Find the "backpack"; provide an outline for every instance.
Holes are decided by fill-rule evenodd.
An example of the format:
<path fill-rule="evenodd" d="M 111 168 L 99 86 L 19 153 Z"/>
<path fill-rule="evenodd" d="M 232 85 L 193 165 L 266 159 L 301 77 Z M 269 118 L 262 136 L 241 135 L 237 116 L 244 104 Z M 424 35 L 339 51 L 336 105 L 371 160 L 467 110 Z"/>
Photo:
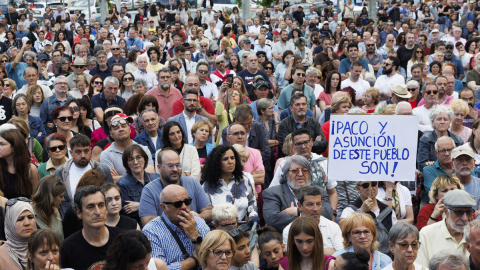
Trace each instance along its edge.
<path fill-rule="evenodd" d="M 378 250 L 383 253 L 388 255 L 390 252 L 389 246 L 388 241 L 389 243 L 389 238 L 388 236 L 389 232 L 383 224 L 383 220 L 389 216 L 389 215 L 392 211 L 393 210 L 391 206 L 388 206 L 382 211 L 380 213 L 374 220 L 376 226 L 378 237 L 377 235 L 377 240 L 380 244 L 379 248 Z M 355 206 L 351 204 L 350 205 L 346 206 L 352 208 L 356 213 L 359 209 Z"/>

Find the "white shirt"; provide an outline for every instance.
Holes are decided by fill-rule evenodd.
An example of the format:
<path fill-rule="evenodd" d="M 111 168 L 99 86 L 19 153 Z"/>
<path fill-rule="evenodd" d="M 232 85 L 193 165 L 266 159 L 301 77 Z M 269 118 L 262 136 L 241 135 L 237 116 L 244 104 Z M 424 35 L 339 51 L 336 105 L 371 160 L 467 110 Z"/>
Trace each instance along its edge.
<path fill-rule="evenodd" d="M 207 13 L 202 13 L 202 19 L 201 23 L 203 24 L 207 24 L 208 25 L 210 21 L 213 21 L 214 19 L 214 14 L 212 11 L 211 13 L 205 12 Z"/>
<path fill-rule="evenodd" d="M 45 96 L 45 98 L 47 98 L 53 95 L 53 94 L 52 90 L 48 87 L 44 85 L 41 85 L 39 84 L 42 89 L 43 92 Z M 17 90 L 17 94 L 19 94 L 21 93 L 26 95 L 28 88 L 28 84 L 25 84 L 21 89 Z"/>
<path fill-rule="evenodd" d="M 422 267 L 422 265 L 416 263 L 412 264 L 414 265 L 414 269 L 416 270 L 420 270 L 424 269 Z M 393 262 L 391 263 L 387 266 L 382 269 L 383 270 L 394 270 L 393 266 Z M 428 270 L 428 268 L 425 268 L 425 270 Z"/>
<path fill-rule="evenodd" d="M 404 219 L 406 215 L 406 206 L 412 206 L 411 196 L 410 192 L 407 187 L 404 186 L 399 183 L 396 184 L 396 189 L 398 193 L 401 211 L 400 216 L 401 219 Z M 376 199 L 383 202 L 385 197 L 385 190 L 381 187 L 379 187 Z"/>
<path fill-rule="evenodd" d="M 341 82 L 341 89 L 350 86 L 354 89 L 355 89 L 356 94 L 356 98 L 361 98 L 363 94 L 366 90 L 370 88 L 370 84 L 366 81 L 360 78 L 359 78 L 357 82 L 353 82 L 349 77 Z"/>
<path fill-rule="evenodd" d="M 92 169 L 90 163 L 84 168 L 78 168 L 75 164 L 74 162 L 70 167 L 69 174 L 69 185 L 70 189 L 69 192 L 71 196 L 71 199 L 73 199 L 75 194 L 76 188 L 81 178 L 88 170 Z"/>
<path fill-rule="evenodd" d="M 195 117 L 196 113 L 193 114 L 192 118 L 189 118 L 188 115 L 186 115 L 184 111 L 182 112 L 186 123 L 187 132 L 186 132 L 188 136 L 188 142 L 193 142 L 193 137 L 190 131 L 191 131 L 192 126 L 195 124 Z"/>
<path fill-rule="evenodd" d="M 387 75 L 383 75 L 377 78 L 376 82 L 374 86 L 376 88 L 382 93 L 391 93 L 390 87 L 391 88 L 399 84 L 405 84 L 405 80 L 403 76 L 398 74 L 399 73 L 395 73 L 393 76 L 389 77 Z"/>
<path fill-rule="evenodd" d="M 258 25 L 258 26 L 253 25 L 249 27 L 248 30 L 249 33 L 260 34 L 260 27 L 262 26 Z M 249 38 L 253 45 L 253 42 L 254 44 L 256 38 L 252 37 L 249 37 Z"/>
<path fill-rule="evenodd" d="M 427 131 L 433 131 L 433 128 L 432 123 L 430 119 L 430 114 L 432 111 L 436 106 L 432 106 L 430 109 L 426 109 L 424 105 L 415 108 L 411 111 L 413 115 L 417 116 L 419 122 L 423 123 L 419 125 L 419 130 L 423 132 L 423 133 Z"/>
<path fill-rule="evenodd" d="M 204 97 L 209 98 L 212 96 L 214 96 L 214 100 L 217 100 L 218 98 L 218 90 L 217 86 L 214 83 L 207 81 L 206 82 L 204 85 L 200 85 L 201 92 L 202 92 Z"/>
<path fill-rule="evenodd" d="M 331 248 L 337 251 L 344 249 L 343 242 L 342 231 L 337 223 L 333 222 L 322 216 L 320 216 L 320 222 L 318 226 L 321 232 L 323 240 L 323 248 Z M 287 243 L 289 232 L 292 222 L 284 228 L 283 233 L 283 242 L 287 248 Z"/>
<path fill-rule="evenodd" d="M 216 85 L 216 84 L 218 81 L 222 81 L 222 79 L 213 73 L 211 73 L 210 76 L 211 82 Z M 230 69 L 228 74 L 232 74 L 233 76 L 237 76 L 236 75 L 235 71 L 231 70 Z M 222 75 L 226 75 L 226 69 L 224 73 L 220 72 L 217 68 L 217 71 Z"/>
<path fill-rule="evenodd" d="M 154 145 L 154 146 L 156 150 L 157 144 L 158 133 L 157 136 L 153 137 L 150 137 L 151 140 Z"/>
<path fill-rule="evenodd" d="M 143 79 L 147 82 L 148 88 L 147 86 L 147 91 L 154 87 L 158 85 L 158 82 L 156 77 L 154 73 L 150 71 L 147 71 L 143 72 L 139 69 L 137 69 L 133 74 L 136 79 L 140 79 L 139 78 Z"/>

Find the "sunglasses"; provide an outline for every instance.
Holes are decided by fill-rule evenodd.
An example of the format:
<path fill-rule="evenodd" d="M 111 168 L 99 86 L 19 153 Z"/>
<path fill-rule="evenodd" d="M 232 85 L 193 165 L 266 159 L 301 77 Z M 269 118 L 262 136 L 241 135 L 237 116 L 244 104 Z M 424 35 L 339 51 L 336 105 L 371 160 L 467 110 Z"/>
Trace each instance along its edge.
<path fill-rule="evenodd" d="M 415 53 L 423 53 L 423 51 L 418 51 Z"/>
<path fill-rule="evenodd" d="M 273 67 L 268 66 L 264 68 L 267 70 L 273 70 Z"/>
<path fill-rule="evenodd" d="M 65 150 L 65 145 L 58 145 L 60 146 L 56 146 L 48 148 L 49 151 L 52 152 L 61 151 Z"/>
<path fill-rule="evenodd" d="M 112 127 L 116 127 L 120 125 L 122 125 L 122 126 L 127 124 L 127 120 L 123 119 L 121 119 L 121 120 L 113 122 L 111 124 Z"/>
<path fill-rule="evenodd" d="M 5 87 L 9 87 L 11 85 L 9 84 L 4 84 Z"/>
<path fill-rule="evenodd" d="M 453 46 L 447 46 L 444 48 L 449 49 L 453 49 Z"/>
<path fill-rule="evenodd" d="M 413 92 L 417 90 L 416 88 L 408 88 L 409 93 L 410 92 Z"/>
<path fill-rule="evenodd" d="M 297 78 L 298 77 L 302 76 L 300 77 L 304 77 L 307 75 L 304 73 L 296 73 Z"/>
<path fill-rule="evenodd" d="M 199 73 L 203 74 L 207 74 L 208 72 L 208 70 L 198 70 Z"/>
<path fill-rule="evenodd" d="M 2 60 L 1 63 L 8 63 L 10 61 L 6 60 Z"/>
<path fill-rule="evenodd" d="M 78 106 L 72 106 L 71 108 L 75 111 L 77 112 L 80 111 L 80 107 Z"/>
<path fill-rule="evenodd" d="M 94 84 L 99 85 L 100 85 L 104 82 L 100 81 L 94 81 Z"/>
<path fill-rule="evenodd" d="M 414 242 L 410 244 L 406 243 L 397 243 L 397 244 L 401 250 L 407 250 L 410 245 L 413 251 L 414 250 L 418 250 L 420 246 L 421 243 L 419 242 Z"/>
<path fill-rule="evenodd" d="M 376 187 L 378 183 L 379 182 L 372 182 L 370 183 L 365 183 L 357 185 L 360 186 L 365 189 L 369 188 L 371 184 L 372 187 Z"/>
<path fill-rule="evenodd" d="M 68 116 L 70 117 L 59 117 L 56 119 L 62 122 L 66 122 L 68 120 L 70 123 L 73 119 L 73 116 Z"/>
<path fill-rule="evenodd" d="M 131 77 L 126 77 L 122 80 L 125 81 L 133 81 L 133 78 Z"/>
<path fill-rule="evenodd" d="M 428 96 L 429 95 L 433 93 L 434 95 L 438 94 L 438 91 L 436 90 L 432 91 L 427 91 L 425 92 Z"/>
<path fill-rule="evenodd" d="M 219 64 L 225 63 L 224 62 L 224 61 L 221 61 L 214 63 L 218 65 Z"/>
<path fill-rule="evenodd" d="M 176 208 L 180 208 L 184 203 L 187 206 L 191 205 L 192 201 L 192 198 L 189 197 L 187 198 L 186 199 L 182 201 L 170 202 L 163 202 L 163 203 L 168 205 L 172 205 Z"/>
<path fill-rule="evenodd" d="M 111 48 L 112 51 L 119 50 L 121 49 L 119 48 Z"/>
<path fill-rule="evenodd" d="M 19 197 L 17 198 L 13 198 L 8 200 L 5 205 L 9 207 L 10 207 L 16 204 L 18 201 L 27 202 L 29 203 L 30 201 L 31 200 L 25 197 Z M 6 215 L 7 208 L 5 208 L 5 213 Z"/>

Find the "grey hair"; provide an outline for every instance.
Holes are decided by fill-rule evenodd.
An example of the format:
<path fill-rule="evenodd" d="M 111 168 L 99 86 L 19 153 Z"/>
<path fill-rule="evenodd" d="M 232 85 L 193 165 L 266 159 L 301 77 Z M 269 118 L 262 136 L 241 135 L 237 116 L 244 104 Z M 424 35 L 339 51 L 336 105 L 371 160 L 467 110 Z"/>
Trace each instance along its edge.
<path fill-rule="evenodd" d="M 318 70 L 316 68 L 310 67 L 306 70 L 306 76 L 309 76 L 311 74 L 316 74 L 314 75 L 318 76 Z"/>
<path fill-rule="evenodd" d="M 139 59 L 141 58 L 145 58 L 143 59 L 147 60 L 148 63 L 148 58 L 147 57 L 143 55 L 139 55 L 136 60 L 137 65 L 139 63 Z"/>
<path fill-rule="evenodd" d="M 91 57 L 87 57 L 87 63 L 86 64 L 88 65 L 92 63 L 93 62 L 97 63 L 96 57 L 90 56 Z"/>
<path fill-rule="evenodd" d="M 361 114 L 366 113 L 366 111 L 360 108 L 354 107 L 350 109 L 349 110 L 347 114 Z"/>
<path fill-rule="evenodd" d="M 62 75 L 55 78 L 55 84 L 57 84 L 57 81 L 60 79 L 66 80 L 68 79 L 64 76 Z"/>
<path fill-rule="evenodd" d="M 158 118 L 158 114 L 157 110 L 156 110 L 152 108 L 148 108 L 144 110 L 140 113 L 139 117 L 142 118 L 145 113 L 150 112 L 154 112 L 157 116 Z"/>
<path fill-rule="evenodd" d="M 410 235 L 414 235 L 417 241 L 418 241 L 419 237 L 419 232 L 417 228 L 411 224 L 406 222 L 398 222 L 393 226 L 392 226 L 389 232 L 389 242 L 393 244 L 394 244 L 398 241 L 396 240 L 401 240 L 406 238 Z"/>
<path fill-rule="evenodd" d="M 197 63 L 196 70 L 198 71 L 200 66 L 204 65 L 205 66 L 208 68 L 209 68 L 209 65 L 207 61 L 203 59 L 199 60 Z"/>
<path fill-rule="evenodd" d="M 239 125 L 246 131 L 245 127 L 244 127 L 241 125 L 237 123 L 232 123 L 232 124 L 228 126 L 226 132 L 227 130 L 227 135 L 230 135 L 230 131 L 231 127 L 235 125 Z"/>
<path fill-rule="evenodd" d="M 400 109 L 404 106 L 408 106 L 411 110 L 412 108 L 412 107 L 410 103 L 406 101 L 402 101 L 398 103 L 397 104 L 397 105 L 395 109 L 395 114 L 398 115 L 400 111 Z"/>
<path fill-rule="evenodd" d="M 10 59 L 11 61 L 12 57 L 11 54 L 12 56 L 12 51 L 15 47 L 16 49 L 16 46 L 12 46 L 8 48 L 7 51 L 7 55 Z"/>
<path fill-rule="evenodd" d="M 139 84 L 143 84 L 146 90 L 147 88 L 148 90 L 148 85 L 146 81 L 144 79 L 140 78 L 136 79 L 135 80 L 133 83 L 133 87 L 135 91 L 136 90 L 136 86 Z"/>
<path fill-rule="evenodd" d="M 435 150 L 438 151 L 438 143 L 441 142 L 448 140 L 449 141 L 452 143 L 453 147 L 455 147 L 455 142 L 451 137 L 447 136 L 443 136 L 439 138 L 438 138 L 435 143 Z"/>
<path fill-rule="evenodd" d="M 374 87 L 376 81 L 376 77 L 373 75 L 375 74 L 367 73 L 364 78 L 364 80 L 368 82 L 372 88 L 373 87 Z"/>
<path fill-rule="evenodd" d="M 437 105 L 430 114 L 430 119 L 432 123 L 433 123 L 436 117 L 441 113 L 447 113 L 448 116 L 450 121 L 452 120 L 454 112 L 453 111 L 449 106 L 443 105 Z"/>
<path fill-rule="evenodd" d="M 199 78 L 196 74 L 192 73 L 188 75 L 185 77 L 185 87 L 186 85 L 186 81 L 191 77 L 195 77 L 198 81 L 199 79 Z"/>
<path fill-rule="evenodd" d="M 263 98 L 258 100 L 256 106 L 257 112 L 259 116 L 263 114 L 261 111 L 268 108 L 268 107 L 273 105 L 274 103 L 272 99 L 267 98 Z"/>
<path fill-rule="evenodd" d="M 420 87 L 419 83 L 415 80 L 409 80 L 406 84 L 408 88 L 408 86 L 412 86 L 418 89 L 420 88 Z"/>
<path fill-rule="evenodd" d="M 83 49 L 87 50 L 87 54 L 88 52 L 88 50 L 86 46 L 81 44 L 78 44 L 75 48 L 75 54 L 78 55 L 80 51 L 81 48 L 85 48 Z"/>
<path fill-rule="evenodd" d="M 464 231 L 465 239 L 466 243 L 470 245 L 470 238 L 471 228 L 473 227 L 477 227 L 475 228 L 480 229 L 480 220 L 474 220 L 465 226 L 464 227 Z"/>
<path fill-rule="evenodd" d="M 24 57 L 27 56 L 29 56 L 33 58 L 34 59 L 36 59 L 37 55 L 35 52 L 30 51 L 26 51 L 25 53 L 24 51 Z"/>
<path fill-rule="evenodd" d="M 294 155 L 292 156 L 287 158 L 282 164 L 282 178 L 280 182 L 282 184 L 287 183 L 288 179 L 288 171 L 289 171 L 292 164 L 293 163 L 308 169 L 309 171 L 309 175 L 311 175 L 312 170 L 310 162 L 304 156 L 298 155 Z"/>
<path fill-rule="evenodd" d="M 107 86 L 108 83 L 113 84 L 119 85 L 119 82 L 117 78 L 112 76 L 108 76 L 110 77 L 106 77 L 104 81 L 104 87 L 108 87 Z"/>
<path fill-rule="evenodd" d="M 101 55 L 103 54 L 103 55 L 107 56 L 106 50 L 105 52 L 102 47 L 102 50 L 98 50 L 95 54 L 95 58 L 96 56 L 97 58 Z"/>
<path fill-rule="evenodd" d="M 214 223 L 218 225 L 221 220 L 226 219 L 234 219 L 232 218 L 238 219 L 238 211 L 237 207 L 230 203 L 223 203 L 215 206 L 212 210 L 212 219 Z"/>
<path fill-rule="evenodd" d="M 447 269 L 460 269 L 461 266 L 465 266 L 465 269 L 469 268 L 468 267 L 468 262 L 464 254 L 456 250 L 443 250 L 433 255 L 433 256 L 430 260 L 429 267 L 427 267 L 431 270 L 438 270 L 440 266 L 444 266 Z"/>

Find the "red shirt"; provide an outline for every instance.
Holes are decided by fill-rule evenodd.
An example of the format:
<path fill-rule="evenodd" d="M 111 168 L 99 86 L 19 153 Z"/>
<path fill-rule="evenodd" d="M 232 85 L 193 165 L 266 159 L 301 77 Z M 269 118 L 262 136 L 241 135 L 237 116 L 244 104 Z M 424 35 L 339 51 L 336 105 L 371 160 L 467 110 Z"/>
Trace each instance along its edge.
<path fill-rule="evenodd" d="M 200 96 L 200 103 L 204 110 L 206 110 L 209 114 L 214 115 L 215 113 L 215 108 L 212 103 L 210 99 L 202 96 Z M 171 117 L 172 117 L 179 114 L 183 112 L 184 108 L 183 102 L 183 98 L 181 98 L 174 102 L 172 108 Z M 199 114 L 198 110 L 196 114 Z"/>
<path fill-rule="evenodd" d="M 416 227 L 417 225 L 418 230 L 420 230 L 424 227 L 427 226 L 427 223 L 434 210 L 436 204 L 430 203 L 421 208 L 418 214 L 417 218 L 417 222 Z M 442 215 L 438 216 L 438 221 L 441 221 L 442 219 Z"/>
<path fill-rule="evenodd" d="M 329 134 L 330 122 L 328 122 L 330 121 L 326 122 L 321 126 L 322 130 L 322 131 L 324 134 L 326 138 L 327 144 L 329 140 Z M 322 154 L 323 157 L 328 157 L 328 145 L 327 148 Z"/>

